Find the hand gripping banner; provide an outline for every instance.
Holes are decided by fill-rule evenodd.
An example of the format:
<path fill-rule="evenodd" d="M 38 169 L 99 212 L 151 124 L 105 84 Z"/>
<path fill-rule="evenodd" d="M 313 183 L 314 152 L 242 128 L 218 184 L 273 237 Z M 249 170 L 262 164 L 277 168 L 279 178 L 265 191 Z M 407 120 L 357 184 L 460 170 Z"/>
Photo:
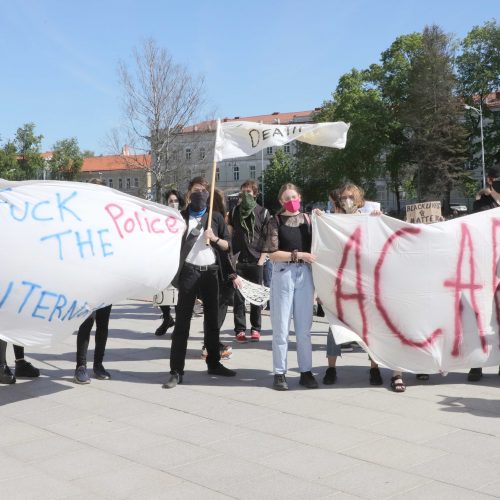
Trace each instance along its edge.
<path fill-rule="evenodd" d="M 167 286 L 177 271 L 181 238 L 185 225 L 179 212 L 164 206 L 127 195 L 103 186 L 85 183 L 50 181 L 9 182 L 0 179 L 0 338 L 20 345 L 49 344 L 61 336 L 71 334 L 94 309 L 134 296 L 152 295 Z"/>

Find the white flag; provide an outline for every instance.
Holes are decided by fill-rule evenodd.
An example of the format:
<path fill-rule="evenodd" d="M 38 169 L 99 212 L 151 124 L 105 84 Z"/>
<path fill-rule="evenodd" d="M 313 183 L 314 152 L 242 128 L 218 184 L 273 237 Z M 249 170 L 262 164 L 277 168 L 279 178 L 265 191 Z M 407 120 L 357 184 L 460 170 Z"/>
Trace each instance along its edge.
<path fill-rule="evenodd" d="M 350 125 L 343 122 L 326 122 L 315 124 L 292 124 L 286 125 L 264 124 L 246 121 L 222 122 L 218 121 L 215 149 L 215 161 L 220 161 L 225 159 L 253 155 L 266 147 L 281 146 L 293 140 L 301 141 L 313 145 L 343 149 L 346 144 L 348 130 Z"/>
<path fill-rule="evenodd" d="M 185 224 L 179 212 L 173 209 L 124 194 L 106 187 L 87 183 L 48 181 L 8 182 L 0 179 L 0 338 L 19 345 L 51 344 L 60 336 L 71 334 L 94 309 L 134 296 L 152 295 L 169 284 L 178 267 L 180 246 Z"/>

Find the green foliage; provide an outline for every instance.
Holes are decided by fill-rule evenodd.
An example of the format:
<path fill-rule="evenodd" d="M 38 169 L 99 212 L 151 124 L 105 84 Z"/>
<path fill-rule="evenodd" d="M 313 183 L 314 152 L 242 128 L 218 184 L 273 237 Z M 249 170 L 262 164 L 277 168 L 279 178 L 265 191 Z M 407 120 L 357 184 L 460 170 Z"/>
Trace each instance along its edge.
<path fill-rule="evenodd" d="M 18 175 L 18 169 L 17 152 L 15 144 L 12 142 L 7 142 L 0 150 L 0 177 L 9 180 L 16 180 Z"/>
<path fill-rule="evenodd" d="M 44 166 L 44 161 L 40 153 L 41 142 L 44 136 L 40 135 L 35 135 L 34 131 L 35 127 L 35 123 L 28 123 L 17 129 L 14 141 L 18 157 L 18 167 L 16 170 L 16 180 L 23 180 L 36 178 L 37 174 Z"/>
<path fill-rule="evenodd" d="M 292 160 L 282 149 L 277 149 L 265 171 L 263 179 L 264 206 L 273 211 L 281 208 L 278 200 L 278 194 L 282 185 L 288 182 L 296 182 L 296 170 Z"/>
<path fill-rule="evenodd" d="M 80 149 L 76 138 L 70 138 L 58 141 L 54 144 L 52 157 L 49 161 L 49 164 L 52 178 L 64 180 L 73 180 L 80 171 L 83 163 L 83 155 Z"/>
<path fill-rule="evenodd" d="M 455 95 L 456 81 L 453 71 L 453 60 L 452 39 L 437 26 L 431 26 L 424 29 L 421 49 L 416 56 L 409 74 L 408 87 L 408 96 L 402 105 L 402 117 L 411 152 L 411 163 L 418 169 L 415 180 L 419 200 L 430 199 L 440 199 L 445 207 L 449 206 L 450 192 L 455 187 L 459 187 L 467 175 L 464 171 L 466 155 L 465 149 L 467 134 L 461 122 L 462 106 L 460 99 Z"/>

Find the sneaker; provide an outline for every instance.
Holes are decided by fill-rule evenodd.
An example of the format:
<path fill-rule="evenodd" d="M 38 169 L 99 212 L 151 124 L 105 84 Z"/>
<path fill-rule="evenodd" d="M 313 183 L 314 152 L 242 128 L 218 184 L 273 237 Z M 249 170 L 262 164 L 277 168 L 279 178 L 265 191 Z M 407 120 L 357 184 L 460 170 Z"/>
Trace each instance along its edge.
<path fill-rule="evenodd" d="M 470 382 L 478 382 L 482 377 L 482 368 L 473 368 L 469 371 L 467 379 Z"/>
<path fill-rule="evenodd" d="M 16 382 L 16 378 L 13 374 L 8 365 L 0 365 L 0 384 L 13 384 Z"/>
<path fill-rule="evenodd" d="M 219 364 L 214 367 L 210 368 L 207 369 L 209 375 L 216 375 L 228 377 L 236 376 L 236 372 L 227 368 L 223 365 L 219 363 Z"/>
<path fill-rule="evenodd" d="M 370 374 L 369 378 L 370 384 L 374 386 L 383 385 L 383 382 L 379 368 L 370 368 Z"/>
<path fill-rule="evenodd" d="M 245 333 L 246 332 L 241 331 L 236 334 L 236 341 L 240 343 L 245 343 L 248 341 L 246 336 Z"/>
<path fill-rule="evenodd" d="M 309 389 L 311 389 L 318 388 L 318 384 L 311 371 L 306 371 L 308 372 L 301 372 L 300 377 L 299 384 Z"/>
<path fill-rule="evenodd" d="M 108 380 L 112 377 L 111 376 L 109 372 L 105 370 L 102 364 L 94 364 L 93 368 L 93 372 L 96 379 L 103 380 Z"/>
<path fill-rule="evenodd" d="M 280 391 L 284 391 L 288 390 L 288 386 L 285 375 L 283 374 L 275 374 L 274 377 L 273 385 L 273 389 Z"/>
<path fill-rule="evenodd" d="M 175 388 L 177 385 L 182 383 L 183 377 L 183 376 L 179 374 L 180 373 L 174 371 L 170 373 L 170 376 L 166 383 L 162 386 L 163 388 L 168 389 Z"/>
<path fill-rule="evenodd" d="M 169 317 L 168 319 L 164 319 L 162 323 L 157 329 L 155 332 L 156 337 L 157 336 L 161 336 L 166 334 L 168 329 L 174 326 L 175 322 L 173 318 Z"/>
<path fill-rule="evenodd" d="M 253 342 L 258 342 L 260 339 L 261 335 L 259 331 L 255 330 L 251 330 L 251 335 L 250 340 Z"/>
<path fill-rule="evenodd" d="M 21 378 L 25 377 L 26 378 L 35 378 L 40 376 L 40 370 L 36 368 L 29 362 L 23 359 L 15 362 L 15 373 L 16 377 Z"/>
<path fill-rule="evenodd" d="M 336 368 L 334 367 L 328 367 L 322 380 L 324 385 L 331 385 L 335 384 L 337 379 Z"/>
<path fill-rule="evenodd" d="M 78 366 L 75 372 L 73 381 L 78 384 L 89 384 L 91 381 L 89 376 L 87 372 L 86 366 L 82 365 Z"/>

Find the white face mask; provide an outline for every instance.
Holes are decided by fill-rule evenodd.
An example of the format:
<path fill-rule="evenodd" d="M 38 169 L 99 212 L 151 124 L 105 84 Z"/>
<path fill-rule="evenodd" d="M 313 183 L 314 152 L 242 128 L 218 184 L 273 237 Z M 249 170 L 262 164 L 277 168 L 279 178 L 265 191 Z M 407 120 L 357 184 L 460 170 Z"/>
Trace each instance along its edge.
<path fill-rule="evenodd" d="M 173 201 L 168 203 L 169 207 L 176 209 L 180 208 L 179 207 L 179 202 L 173 202 Z"/>
<path fill-rule="evenodd" d="M 346 198 L 348 199 L 342 200 L 341 205 L 347 214 L 354 213 L 357 209 L 357 208 L 354 204 L 353 200 L 350 198 Z"/>

